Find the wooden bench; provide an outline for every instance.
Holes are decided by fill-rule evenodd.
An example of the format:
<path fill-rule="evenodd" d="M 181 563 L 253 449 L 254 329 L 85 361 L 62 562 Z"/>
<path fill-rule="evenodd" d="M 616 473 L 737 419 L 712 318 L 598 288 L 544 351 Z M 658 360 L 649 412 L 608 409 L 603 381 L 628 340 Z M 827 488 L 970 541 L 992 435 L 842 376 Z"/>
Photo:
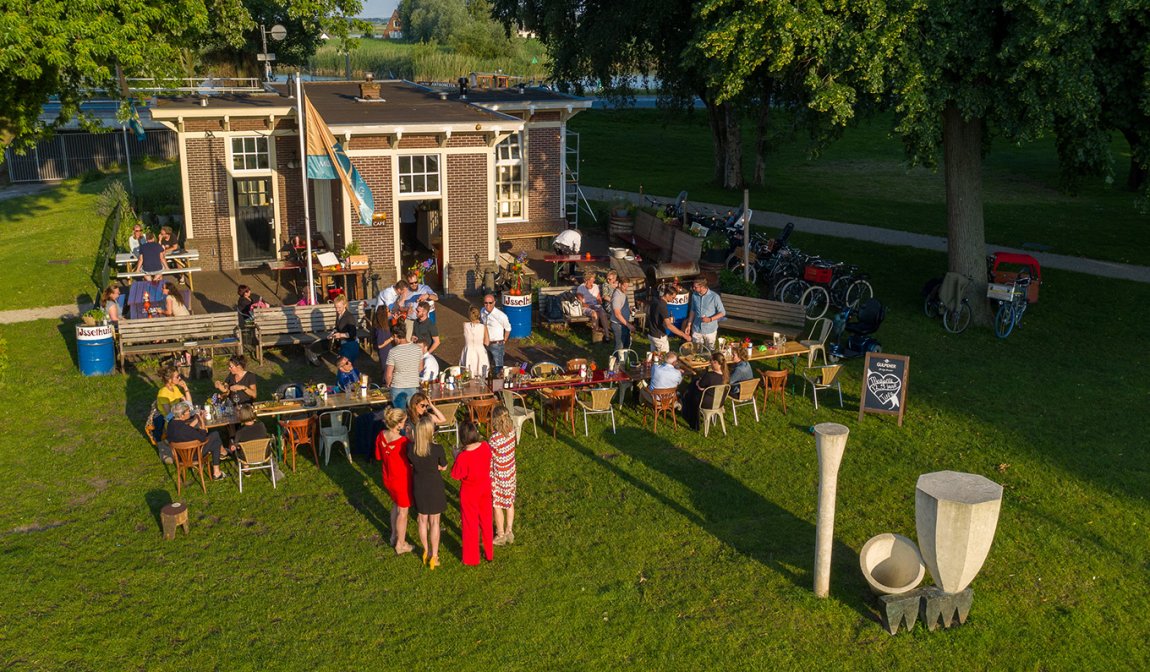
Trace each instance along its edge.
<path fill-rule="evenodd" d="M 497 231 L 497 238 L 500 243 L 521 240 L 536 239 L 538 249 L 550 249 L 550 241 L 561 232 L 567 229 L 568 223 L 566 219 L 512 223 L 499 225 Z"/>
<path fill-rule="evenodd" d="M 123 373 L 125 360 L 132 356 L 155 354 L 177 353 L 190 349 L 208 350 L 214 355 L 217 350 L 242 354 L 243 346 L 238 317 L 235 312 L 183 316 L 133 319 L 121 319 L 118 324 L 118 359 L 120 368 Z"/>
<path fill-rule="evenodd" d="M 312 306 L 288 306 L 257 309 L 252 311 L 253 333 L 252 346 L 255 350 L 258 362 L 262 365 L 264 360 L 264 350 L 268 348 L 291 345 L 300 345 L 307 346 L 324 339 L 336 324 L 336 312 L 334 304 L 320 304 Z M 359 320 L 359 302 L 349 302 L 349 312 Z"/>
<path fill-rule="evenodd" d="M 727 318 L 719 322 L 722 329 L 765 335 L 770 335 L 777 332 L 793 339 L 802 334 L 806 324 L 806 315 L 801 305 L 735 295 L 727 293 L 721 296 Z"/>
<path fill-rule="evenodd" d="M 591 327 L 594 323 L 592 318 L 584 315 L 578 316 L 564 316 L 558 319 L 549 319 L 545 314 L 542 304 L 537 311 L 541 325 L 551 328 L 564 327 L 574 324 L 585 325 Z M 637 332 L 641 332 L 645 327 L 646 319 L 646 306 L 639 308 L 636 302 L 635 287 L 632 283 L 627 290 L 628 303 L 631 307 L 632 315 L 632 321 L 635 325 Z M 557 298 L 568 292 L 574 293 L 576 286 L 551 286 L 538 289 L 541 304 L 545 297 L 552 297 Z M 606 311 L 610 306 L 604 305 Z"/>

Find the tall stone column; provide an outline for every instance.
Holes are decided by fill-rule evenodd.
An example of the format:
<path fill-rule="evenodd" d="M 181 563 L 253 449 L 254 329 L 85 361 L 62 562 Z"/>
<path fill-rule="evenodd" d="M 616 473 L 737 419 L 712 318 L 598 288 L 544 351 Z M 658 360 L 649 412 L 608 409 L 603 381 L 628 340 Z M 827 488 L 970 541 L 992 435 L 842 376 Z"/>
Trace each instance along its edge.
<path fill-rule="evenodd" d="M 824 598 L 828 596 L 833 540 L 834 519 L 837 493 L 837 477 L 850 429 L 838 423 L 821 423 L 814 426 L 819 464 L 819 487 L 816 535 L 814 590 L 817 597 Z"/>

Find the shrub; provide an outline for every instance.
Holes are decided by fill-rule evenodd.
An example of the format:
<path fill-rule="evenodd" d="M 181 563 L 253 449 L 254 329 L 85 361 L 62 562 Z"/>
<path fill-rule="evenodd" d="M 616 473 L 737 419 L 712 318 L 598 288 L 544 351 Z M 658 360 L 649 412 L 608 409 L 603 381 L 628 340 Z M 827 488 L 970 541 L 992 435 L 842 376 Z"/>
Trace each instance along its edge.
<path fill-rule="evenodd" d="M 759 288 L 755 283 L 745 280 L 741 274 L 724 269 L 719 272 L 720 285 L 723 292 L 741 296 L 745 296 L 755 298 L 760 298 Z"/>

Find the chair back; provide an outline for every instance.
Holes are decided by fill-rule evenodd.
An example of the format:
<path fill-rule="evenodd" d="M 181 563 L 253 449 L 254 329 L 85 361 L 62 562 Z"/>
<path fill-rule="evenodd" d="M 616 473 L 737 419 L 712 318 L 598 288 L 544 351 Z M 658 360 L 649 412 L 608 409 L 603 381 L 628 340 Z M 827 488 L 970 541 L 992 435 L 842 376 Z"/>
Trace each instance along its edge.
<path fill-rule="evenodd" d="M 436 408 L 441 412 L 445 419 L 445 423 L 437 425 L 438 428 L 454 426 L 457 422 L 457 417 L 458 410 L 461 405 L 460 401 L 459 402 L 446 403 L 436 404 Z"/>
<path fill-rule="evenodd" d="M 570 373 L 579 372 L 581 367 L 588 366 L 589 362 L 586 358 L 574 358 L 568 360 L 566 364 L 566 371 Z"/>
<path fill-rule="evenodd" d="M 805 339 L 805 343 L 816 343 L 824 346 L 830 334 L 833 322 L 830 318 L 823 317 L 815 320 L 808 335 L 807 339 Z"/>
<path fill-rule="evenodd" d="M 701 398 L 700 407 L 700 411 L 713 411 L 722 410 L 725 403 L 726 397 L 730 389 L 730 385 L 723 384 L 708 387 L 703 390 Z M 709 398 L 708 404 L 708 392 L 712 393 Z"/>
<path fill-rule="evenodd" d="M 546 397 L 549 403 L 560 408 L 574 408 L 576 396 L 576 392 L 574 388 L 547 388 L 541 391 Z"/>
<path fill-rule="evenodd" d="M 497 399 L 491 398 L 485 398 L 481 399 L 473 399 L 466 401 L 470 412 L 471 420 L 476 423 L 489 424 L 491 416 L 493 410 L 498 403 Z"/>
<path fill-rule="evenodd" d="M 615 365 L 613 368 L 621 370 L 637 367 L 640 363 L 640 359 L 636 351 L 632 349 L 621 349 L 614 352 L 612 358 Z"/>
<path fill-rule="evenodd" d="M 312 429 L 315 421 L 313 417 L 298 419 L 283 419 L 279 421 L 279 425 L 287 433 L 287 438 L 292 444 L 296 445 L 305 443 L 310 444 L 312 440 L 311 437 Z"/>
<path fill-rule="evenodd" d="M 827 365 L 829 366 L 817 367 L 815 368 L 819 373 L 819 385 L 822 387 L 833 385 L 843 365 Z"/>
<path fill-rule="evenodd" d="M 748 380 L 742 381 L 737 384 L 737 389 L 738 393 L 737 397 L 739 402 L 748 401 L 753 401 L 753 397 L 757 389 L 760 379 L 754 378 Z"/>
<path fill-rule="evenodd" d="M 780 391 L 785 390 L 788 374 L 787 370 L 766 370 L 761 372 L 766 389 L 774 391 Z"/>
<path fill-rule="evenodd" d="M 656 410 L 661 411 L 669 410 L 673 409 L 678 397 L 678 388 L 653 388 L 649 390 Z"/>
<path fill-rule="evenodd" d="M 543 376 L 562 371 L 562 367 L 555 363 L 551 362 L 541 362 L 532 366 L 530 370 L 531 375 L 535 377 Z"/>
<path fill-rule="evenodd" d="M 195 466 L 202 458 L 202 448 L 205 442 L 197 440 L 192 441 L 170 442 L 169 445 L 172 451 L 177 466 Z"/>
<path fill-rule="evenodd" d="M 275 393 L 280 399 L 302 399 L 304 396 L 304 391 L 303 386 L 297 383 L 288 383 L 279 386 Z"/>
<path fill-rule="evenodd" d="M 272 439 L 270 438 L 258 439 L 241 442 L 238 446 L 238 452 L 237 459 L 242 463 L 246 465 L 258 465 L 269 461 L 271 457 L 271 445 Z"/>
<path fill-rule="evenodd" d="M 321 432 L 326 429 L 329 430 L 338 428 L 344 430 L 350 430 L 351 418 L 351 412 L 347 410 L 324 412 L 319 419 L 319 425 Z"/>
<path fill-rule="evenodd" d="M 610 410 L 613 399 L 618 389 L 614 387 L 608 387 L 606 388 L 597 388 L 584 391 L 589 397 L 588 403 L 583 403 L 584 407 L 591 411 L 603 411 Z"/>

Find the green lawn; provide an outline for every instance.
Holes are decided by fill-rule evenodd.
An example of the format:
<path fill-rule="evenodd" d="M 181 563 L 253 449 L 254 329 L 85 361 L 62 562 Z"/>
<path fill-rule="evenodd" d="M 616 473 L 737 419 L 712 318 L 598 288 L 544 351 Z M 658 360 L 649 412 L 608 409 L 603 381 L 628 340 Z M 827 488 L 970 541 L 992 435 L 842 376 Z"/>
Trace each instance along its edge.
<path fill-rule="evenodd" d="M 856 421 L 860 360 L 848 363 L 845 410 L 827 395 L 817 415 L 808 399 L 793 396 L 787 417 L 775 410 L 707 440 L 687 429 L 644 430 L 634 409 L 623 412 L 617 436 L 593 419 L 591 437 L 527 437 L 519 452 L 518 542 L 478 569 L 460 566 L 456 487 L 450 483 L 442 569 L 429 574 L 414 556 L 396 557 L 386 546 L 388 505 L 375 463 L 334 461 L 321 470 L 308 457 L 274 492 L 265 478 L 253 478 L 241 496 L 233 479 L 184 492 L 191 511 L 191 536 L 162 542 L 155 512 L 175 494 L 174 481 L 139 431 L 155 387 L 139 374 L 84 379 L 76 372 L 70 326 L 44 321 L 0 327 L 0 424 L 0 586 L 0 668 L 45 670 L 176 669 L 391 669 L 465 661 L 474 669 L 1060 669 L 1148 669 L 1150 657 L 1145 641 L 1150 567 L 1146 394 L 1142 325 L 1129 310 L 1147 290 L 1140 285 L 1052 271 L 1022 330 L 1001 342 L 984 329 L 953 336 L 922 315 L 917 287 L 945 264 L 939 254 L 795 234 L 795 244 L 866 265 L 890 310 L 879 335 L 887 351 L 912 357 L 906 424 L 875 415 Z M 1006 487 L 997 539 L 978 579 L 970 621 L 953 631 L 887 636 L 874 620 L 873 602 L 858 571 L 857 549 L 873 534 L 914 534 L 914 483 L 919 474 L 943 468 L 984 474 Z M 815 421 L 839 421 L 852 429 L 840 476 L 831 598 L 817 601 L 811 591 L 817 480 L 814 440 L 804 430 Z M 259 373 L 264 386 L 316 373 L 273 357 Z M 208 385 L 198 380 L 192 390 L 200 400 Z M 576 353 L 584 344 L 559 341 Z"/>
<path fill-rule="evenodd" d="M 94 301 L 99 290 L 92 282 L 92 272 L 105 219 L 96 212 L 98 196 L 113 179 L 122 179 L 127 186 L 127 174 L 113 174 L 93 180 L 73 179 L 35 195 L 0 201 L 0 220 L 5 228 L 0 240 L 0 268 L 4 269 L 5 291 L 0 292 L 0 310 L 6 310 L 72 304 L 78 301 Z M 179 169 L 175 163 L 157 165 L 135 165 L 133 176 L 137 193 L 146 202 L 153 202 L 162 194 L 166 203 L 179 204 Z"/>
<path fill-rule="evenodd" d="M 907 168 L 901 142 L 890 134 L 890 117 L 880 116 L 860 122 L 817 158 L 810 159 L 810 144 L 803 136 L 782 144 L 768 158 L 768 187 L 751 188 L 751 203 L 755 209 L 946 236 L 945 199 L 942 172 Z M 1031 243 L 1047 246 L 1055 253 L 1150 266 L 1149 215 L 1137 212 L 1134 195 L 1124 189 L 1130 150 L 1119 138 L 1113 148 L 1117 170 L 1114 187 L 1096 179 L 1084 181 L 1078 197 L 1061 193 L 1054 144 L 1048 140 L 1020 146 L 996 142 L 985 160 L 984 184 L 986 226 L 988 242 L 1018 247 Z M 670 117 L 652 109 L 611 112 L 597 110 L 577 115 L 569 126 L 581 135 L 581 180 L 584 184 L 670 196 L 686 188 L 693 201 L 739 205 L 743 195 L 713 186 L 711 141 L 704 114 Z M 746 177 L 753 175 L 752 132 L 745 132 Z"/>

